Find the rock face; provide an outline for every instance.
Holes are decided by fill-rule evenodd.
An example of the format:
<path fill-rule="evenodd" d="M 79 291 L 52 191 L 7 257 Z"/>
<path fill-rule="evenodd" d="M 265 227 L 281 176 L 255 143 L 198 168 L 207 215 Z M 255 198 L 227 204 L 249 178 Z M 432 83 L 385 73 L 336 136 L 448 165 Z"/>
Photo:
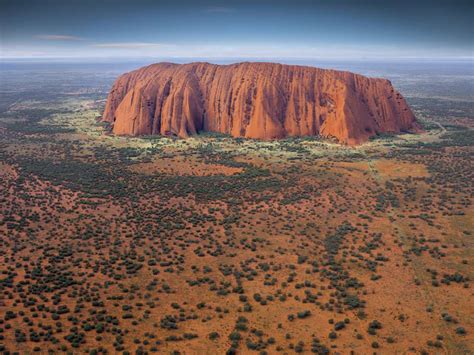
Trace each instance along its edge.
<path fill-rule="evenodd" d="M 102 120 L 113 123 L 113 132 L 118 135 L 144 135 L 157 134 L 184 137 L 203 131 L 219 132 L 238 137 L 273 139 L 291 136 L 307 136 L 318 135 L 335 138 L 340 142 L 353 145 L 367 141 L 371 136 L 385 132 L 399 132 L 419 129 L 414 116 L 404 99 L 392 86 L 388 80 L 369 78 L 348 72 L 321 69 L 310 67 L 265 63 L 252 63 L 246 62 L 232 65 L 217 65 L 206 63 L 177 64 L 169 63 L 158 63 L 124 74 L 116 80 L 108 97 Z"/>

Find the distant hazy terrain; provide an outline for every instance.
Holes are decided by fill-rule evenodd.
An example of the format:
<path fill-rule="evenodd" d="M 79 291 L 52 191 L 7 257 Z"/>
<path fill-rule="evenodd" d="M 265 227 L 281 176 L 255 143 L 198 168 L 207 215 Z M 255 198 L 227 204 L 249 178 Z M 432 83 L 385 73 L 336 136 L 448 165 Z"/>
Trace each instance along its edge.
<path fill-rule="evenodd" d="M 305 65 L 338 70 L 346 70 L 372 77 L 380 77 L 389 79 L 400 92 L 414 104 L 419 105 L 431 106 L 430 101 L 434 99 L 474 102 L 474 65 L 469 61 L 437 61 L 419 62 L 359 61 L 355 62 L 333 61 L 282 60 L 281 62 L 288 64 Z M 132 60 L 124 62 L 113 61 L 107 62 L 103 60 L 99 63 L 89 62 L 82 63 L 76 62 L 58 61 L 51 63 L 46 61 L 6 61 L 0 62 L 0 78 L 2 83 L 0 99 L 7 104 L 15 99 L 15 94 L 47 95 L 55 93 L 59 95 L 66 93 L 65 89 L 72 90 L 82 87 L 95 90 L 106 95 L 110 87 L 117 76 L 145 65 L 163 61 L 179 62 L 206 61 L 206 59 L 192 58 L 188 60 L 168 58 L 153 60 Z M 460 110 L 466 110 L 465 114 L 473 117 L 473 105 L 460 103 Z M 223 64 L 234 62 L 229 60 L 212 60 L 212 62 Z M 82 80 L 75 80 L 78 76 Z"/>

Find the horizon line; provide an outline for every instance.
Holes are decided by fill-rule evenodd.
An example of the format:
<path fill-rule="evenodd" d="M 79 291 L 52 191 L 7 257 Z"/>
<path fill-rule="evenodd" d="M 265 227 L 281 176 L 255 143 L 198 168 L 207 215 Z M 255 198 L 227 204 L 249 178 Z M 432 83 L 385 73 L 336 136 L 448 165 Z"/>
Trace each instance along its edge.
<path fill-rule="evenodd" d="M 389 57 L 380 57 L 376 56 L 372 57 L 344 57 L 340 56 L 334 57 L 281 57 L 277 56 L 273 57 L 237 56 L 154 56 L 125 56 L 121 57 L 113 56 L 6 56 L 0 56 L 0 61 L 24 61 L 71 60 L 101 60 L 99 61 L 110 60 L 116 62 L 135 60 L 158 60 L 167 59 L 186 60 L 193 59 L 216 60 L 254 60 L 258 61 L 279 60 L 295 60 L 299 61 L 318 60 L 353 61 L 405 61 L 409 60 L 426 61 L 472 61 L 474 65 L 474 56 L 433 57 L 419 56 Z"/>

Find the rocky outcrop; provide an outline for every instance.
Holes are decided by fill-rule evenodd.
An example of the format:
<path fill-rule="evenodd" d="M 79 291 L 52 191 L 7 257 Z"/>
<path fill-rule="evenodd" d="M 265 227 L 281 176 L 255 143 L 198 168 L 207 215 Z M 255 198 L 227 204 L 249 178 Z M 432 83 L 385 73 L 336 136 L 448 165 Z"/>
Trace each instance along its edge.
<path fill-rule="evenodd" d="M 108 97 L 102 120 L 113 123 L 113 132 L 118 135 L 144 135 L 157 134 L 184 137 L 203 131 L 219 132 L 238 137 L 273 139 L 291 136 L 309 136 L 318 135 L 335 138 L 342 143 L 351 144 L 362 143 L 378 133 L 391 132 L 397 133 L 418 128 L 414 115 L 401 95 L 394 89 L 389 81 L 384 79 L 369 78 L 349 72 L 326 70 L 310 67 L 265 63 L 253 63 L 246 62 L 230 65 L 217 65 L 206 63 L 177 64 L 169 63 L 154 64 L 122 75 L 116 80 Z"/>

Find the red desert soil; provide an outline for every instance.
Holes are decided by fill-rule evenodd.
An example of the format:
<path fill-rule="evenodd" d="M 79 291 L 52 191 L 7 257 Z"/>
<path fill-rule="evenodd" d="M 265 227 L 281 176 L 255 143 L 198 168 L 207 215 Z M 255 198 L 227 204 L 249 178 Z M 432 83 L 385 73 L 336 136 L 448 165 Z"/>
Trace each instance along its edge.
<path fill-rule="evenodd" d="M 387 79 L 369 78 L 348 72 L 321 69 L 310 67 L 269 63 L 245 63 L 218 65 L 206 63 L 175 64 L 171 63 L 158 63 L 122 75 L 115 82 L 107 100 L 103 121 L 113 123 L 113 132 L 118 135 L 144 135 L 157 134 L 184 137 L 203 131 L 219 132 L 238 137 L 265 139 L 283 138 L 289 136 L 311 136 L 318 135 L 335 138 L 340 142 L 352 145 L 362 143 L 377 134 L 387 132 L 396 133 L 419 129 L 414 116 L 403 97 L 396 91 Z"/>

